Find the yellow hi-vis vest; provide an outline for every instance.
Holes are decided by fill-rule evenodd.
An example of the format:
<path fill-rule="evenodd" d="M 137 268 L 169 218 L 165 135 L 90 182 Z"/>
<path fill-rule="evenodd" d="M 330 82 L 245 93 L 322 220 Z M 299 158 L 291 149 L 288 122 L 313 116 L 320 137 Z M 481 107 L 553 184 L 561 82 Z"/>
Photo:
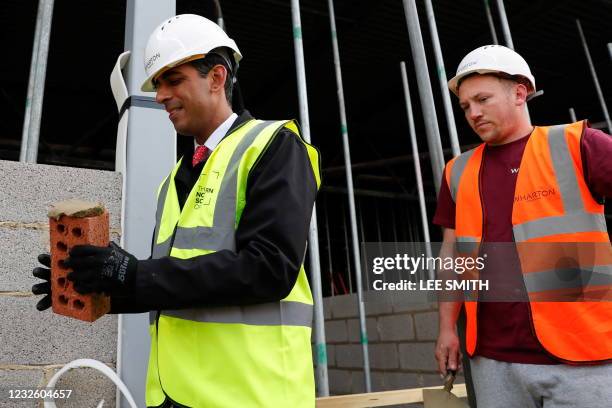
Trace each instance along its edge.
<path fill-rule="evenodd" d="M 152 312 L 150 332 L 152 338 L 146 386 L 146 404 L 150 407 L 160 406 L 167 396 L 178 404 L 196 408 L 229 407 L 233 408 L 264 407 L 314 407 L 315 392 L 311 344 L 311 333 L 313 301 L 303 264 L 289 296 L 280 301 L 249 306 L 198 308 Z M 208 254 L 221 250 L 236 250 L 235 232 L 247 201 L 246 192 L 248 175 L 270 143 L 283 127 L 290 129 L 299 137 L 299 129 L 294 121 L 265 122 L 253 119 L 244 123 L 223 139 L 209 157 L 197 182 L 190 193 L 181 212 L 174 180 L 180 161 L 159 189 L 153 258 L 168 256 L 185 259 Z M 316 182 L 320 186 L 319 157 L 317 150 L 300 139 L 306 147 Z"/>

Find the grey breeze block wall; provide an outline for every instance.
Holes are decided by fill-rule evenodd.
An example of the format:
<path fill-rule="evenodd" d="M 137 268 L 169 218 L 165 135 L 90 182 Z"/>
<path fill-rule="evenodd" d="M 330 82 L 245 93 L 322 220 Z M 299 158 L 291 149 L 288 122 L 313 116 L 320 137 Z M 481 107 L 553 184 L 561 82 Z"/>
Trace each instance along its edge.
<path fill-rule="evenodd" d="M 372 391 L 382 391 L 443 385 L 437 370 L 434 353 L 438 330 L 438 318 L 437 305 L 424 303 L 390 302 L 382 292 L 369 295 L 365 304 L 371 375 Z M 342 295 L 324 298 L 325 333 L 327 345 L 330 395 L 338 395 L 360 393 L 365 392 L 362 347 L 360 341 L 357 294 Z M 464 383 L 463 377 L 459 373 L 456 383 Z"/>
<path fill-rule="evenodd" d="M 38 265 L 36 258 L 38 254 L 49 251 L 49 234 L 47 212 L 49 204 L 71 198 L 102 202 L 110 212 L 111 239 L 118 241 L 120 237 L 121 185 L 121 174 L 114 172 L 0 161 L 0 393 L 0 407 L 42 407 L 42 401 L 11 401 L 6 398 L 8 389 L 45 386 L 53 374 L 65 364 L 77 358 L 90 358 L 98 360 L 116 370 L 117 316 L 105 315 L 92 324 L 53 314 L 50 310 L 39 312 L 34 308 L 40 296 L 33 296 L 30 291 L 32 285 L 41 281 L 31 276 L 32 269 Z M 56 401 L 58 407 L 95 407 L 101 399 L 105 399 L 105 407 L 115 407 L 115 386 L 106 377 L 91 369 L 76 369 L 65 374 L 55 389 L 70 389 L 74 391 L 70 399 Z"/>

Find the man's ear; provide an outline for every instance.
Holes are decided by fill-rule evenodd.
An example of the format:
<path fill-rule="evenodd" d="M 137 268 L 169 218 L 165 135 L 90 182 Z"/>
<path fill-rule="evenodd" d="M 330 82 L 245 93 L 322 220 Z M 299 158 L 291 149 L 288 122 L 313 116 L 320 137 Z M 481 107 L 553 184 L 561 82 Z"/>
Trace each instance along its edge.
<path fill-rule="evenodd" d="M 523 84 L 522 83 L 518 83 L 515 88 L 515 98 L 516 104 L 517 106 L 526 104 L 527 99 L 528 91 L 527 87 Z"/>
<path fill-rule="evenodd" d="M 224 89 L 226 79 L 228 73 L 226 69 L 223 65 L 218 64 L 213 67 L 209 72 L 209 76 L 211 79 L 211 90 L 216 91 Z"/>

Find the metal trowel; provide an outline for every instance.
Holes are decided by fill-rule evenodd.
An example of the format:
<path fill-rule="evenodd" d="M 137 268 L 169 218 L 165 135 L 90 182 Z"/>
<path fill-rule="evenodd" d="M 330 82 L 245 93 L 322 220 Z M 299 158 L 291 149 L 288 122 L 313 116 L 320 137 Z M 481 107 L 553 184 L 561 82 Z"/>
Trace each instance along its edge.
<path fill-rule="evenodd" d="M 468 408 L 468 406 L 456 396 L 451 393 L 456 374 L 456 371 L 450 370 L 444 380 L 444 385 L 443 389 L 424 389 L 423 394 L 424 408 Z"/>

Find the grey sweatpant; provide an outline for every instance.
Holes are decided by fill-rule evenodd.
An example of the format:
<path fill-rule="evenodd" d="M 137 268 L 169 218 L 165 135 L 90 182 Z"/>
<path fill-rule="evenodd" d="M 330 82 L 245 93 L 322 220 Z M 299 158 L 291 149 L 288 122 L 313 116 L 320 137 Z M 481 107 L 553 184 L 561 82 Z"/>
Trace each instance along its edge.
<path fill-rule="evenodd" d="M 478 356 L 470 360 L 473 379 L 478 408 L 599 408 L 612 407 L 612 364 L 590 366 L 550 365 L 524 364 L 502 362 Z"/>

